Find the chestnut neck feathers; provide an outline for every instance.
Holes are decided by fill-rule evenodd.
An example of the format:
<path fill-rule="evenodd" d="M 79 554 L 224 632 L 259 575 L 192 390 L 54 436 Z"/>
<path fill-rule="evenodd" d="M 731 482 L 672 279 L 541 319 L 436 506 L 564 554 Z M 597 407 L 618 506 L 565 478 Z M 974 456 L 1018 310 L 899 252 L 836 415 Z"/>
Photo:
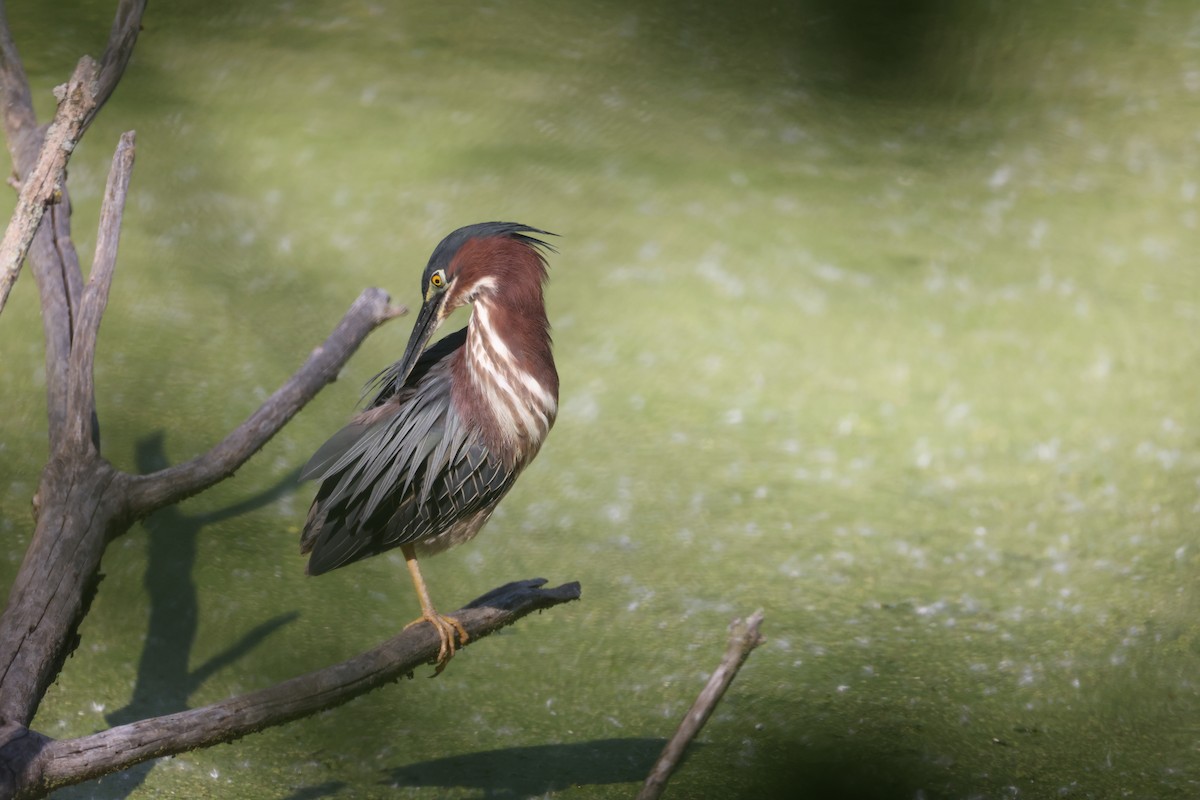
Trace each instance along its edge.
<path fill-rule="evenodd" d="M 522 236 L 497 236 L 468 239 L 455 253 L 448 270 L 454 281 L 448 305 L 473 304 L 465 345 L 454 354 L 454 401 L 465 422 L 477 428 L 492 451 L 511 464 L 525 464 L 536 454 L 554 422 L 557 410 L 558 378 L 551 351 L 551 340 L 542 291 L 548 268 L 535 240 Z"/>

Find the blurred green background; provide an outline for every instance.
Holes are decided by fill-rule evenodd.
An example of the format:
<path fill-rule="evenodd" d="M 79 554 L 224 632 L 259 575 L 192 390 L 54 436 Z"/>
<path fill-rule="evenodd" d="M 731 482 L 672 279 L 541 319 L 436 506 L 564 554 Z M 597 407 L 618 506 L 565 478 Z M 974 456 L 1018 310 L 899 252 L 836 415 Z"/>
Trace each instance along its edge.
<path fill-rule="evenodd" d="M 466 649 L 437 680 L 403 682 L 312 719 L 61 792 L 66 798 L 630 797 L 721 654 L 729 620 L 763 606 L 768 642 L 753 655 L 670 787 L 667 797 L 1190 798 L 1200 794 L 1200 414 L 1196 405 L 1200 358 L 1200 12 L 1193 2 L 882 2 L 414 2 L 152 2 L 128 74 L 70 162 L 76 244 L 90 258 L 104 177 L 120 131 L 137 130 L 137 166 L 96 370 L 105 455 L 123 469 L 146 470 L 203 453 L 290 375 L 368 284 L 415 305 L 420 271 L 438 239 L 461 224 L 512 219 L 560 233 L 548 297 L 563 388 L 560 418 L 547 445 L 478 540 L 424 564 L 435 600 L 447 611 L 508 580 L 582 581 L 584 597 Z M 411 586 L 394 554 L 308 580 L 296 544 L 313 487 L 292 485 L 290 474 L 352 411 L 362 383 L 402 352 L 408 319 L 378 330 L 335 383 L 232 480 L 138 527 L 111 547 L 81 645 L 46 698 L 36 725 L 57 738 L 214 701 L 332 663 L 377 643 L 418 613 Z M 0 321 L 0 591 L 11 583 L 32 528 L 28 504 L 46 454 L 42 347 L 34 281 L 23 274 Z M 14 1 L 6 9 L 44 120 L 79 55 L 103 51 L 114 3 Z"/>

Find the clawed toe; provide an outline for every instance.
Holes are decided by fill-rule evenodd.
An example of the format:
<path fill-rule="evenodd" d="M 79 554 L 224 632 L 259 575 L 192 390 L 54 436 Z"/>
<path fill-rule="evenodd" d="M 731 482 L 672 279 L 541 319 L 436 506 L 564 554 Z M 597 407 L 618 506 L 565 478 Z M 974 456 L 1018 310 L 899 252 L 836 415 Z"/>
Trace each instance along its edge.
<path fill-rule="evenodd" d="M 407 625 L 405 629 L 424 622 L 428 622 L 432 625 L 440 640 L 440 644 L 436 663 L 435 676 L 442 672 L 459 647 L 467 643 L 470 637 L 463 625 L 454 617 L 443 615 L 435 611 L 430 614 L 425 614 Z M 454 641 L 457 633 L 458 642 Z"/>

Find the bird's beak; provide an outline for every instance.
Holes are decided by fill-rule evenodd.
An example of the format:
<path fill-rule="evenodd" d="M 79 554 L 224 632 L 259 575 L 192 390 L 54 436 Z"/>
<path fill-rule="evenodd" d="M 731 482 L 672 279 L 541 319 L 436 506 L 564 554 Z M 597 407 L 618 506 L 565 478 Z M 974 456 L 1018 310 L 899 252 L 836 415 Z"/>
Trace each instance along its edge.
<path fill-rule="evenodd" d="M 444 319 L 443 311 L 446 297 L 446 292 L 428 296 L 418 314 L 408 343 L 395 378 L 395 386 L 401 386 L 412 371 L 432 336 Z"/>

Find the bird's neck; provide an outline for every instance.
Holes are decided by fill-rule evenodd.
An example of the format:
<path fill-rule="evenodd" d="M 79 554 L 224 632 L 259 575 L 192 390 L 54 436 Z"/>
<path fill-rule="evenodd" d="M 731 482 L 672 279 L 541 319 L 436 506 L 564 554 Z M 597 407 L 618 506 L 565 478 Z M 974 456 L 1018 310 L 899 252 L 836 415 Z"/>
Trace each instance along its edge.
<path fill-rule="evenodd" d="M 482 296 L 474 302 L 460 365 L 465 380 L 455 381 L 456 392 L 462 387 L 461 401 L 494 451 L 513 463 L 525 463 L 536 454 L 554 422 L 557 412 L 558 379 L 551 352 L 547 318 L 541 302 L 534 308 L 514 308 Z"/>

